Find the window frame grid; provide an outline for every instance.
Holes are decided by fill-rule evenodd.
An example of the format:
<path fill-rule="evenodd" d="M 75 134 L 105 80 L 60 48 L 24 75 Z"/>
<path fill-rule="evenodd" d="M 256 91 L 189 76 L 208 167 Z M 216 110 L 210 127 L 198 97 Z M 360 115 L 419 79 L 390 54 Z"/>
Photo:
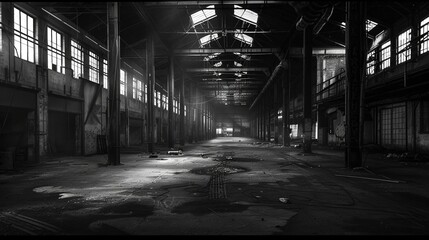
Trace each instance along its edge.
<path fill-rule="evenodd" d="M 109 85 L 108 78 L 108 60 L 104 59 L 103 60 L 103 87 L 106 89 L 108 89 L 108 83 Z"/>
<path fill-rule="evenodd" d="M 99 57 L 95 52 L 89 51 L 88 52 L 89 60 L 88 64 L 89 70 L 89 80 L 95 83 L 99 83 Z"/>
<path fill-rule="evenodd" d="M 381 61 L 379 62 L 380 66 L 380 70 L 383 70 L 389 67 L 390 67 L 391 51 L 391 41 L 389 40 L 381 45 L 380 52 L 380 59 Z M 383 45 L 387 45 L 385 44 L 389 43 L 387 46 L 383 47 Z M 385 57 L 387 58 L 384 58 Z"/>
<path fill-rule="evenodd" d="M 47 51 L 48 69 L 64 74 L 65 74 L 65 61 L 64 40 L 64 36 L 60 32 L 49 26 L 47 26 Z M 54 62 L 57 63 L 60 61 L 60 65 L 56 64 L 57 69 L 55 70 L 53 68 L 53 60 L 57 60 Z M 55 42 L 53 37 L 53 33 L 55 33 Z M 59 41 L 61 43 L 58 43 L 58 39 Z"/>
<path fill-rule="evenodd" d="M 397 46 L 396 63 L 399 64 L 403 63 L 411 59 L 411 47 L 410 49 L 411 43 L 411 28 L 410 28 L 398 35 L 397 40 Z"/>
<path fill-rule="evenodd" d="M 36 63 L 37 59 L 37 41 L 35 32 L 36 28 L 36 18 L 32 16 L 26 12 L 14 6 L 13 17 L 13 22 L 14 28 L 13 26 L 14 43 L 15 49 L 13 50 L 14 56 L 26 61 L 28 61 L 32 63 Z M 23 17 L 25 20 L 25 28 L 22 23 Z M 25 54 L 24 58 L 22 49 L 26 49 Z M 20 23 L 16 23 L 17 17 Z M 32 23 L 29 23 L 30 19 Z M 30 24 L 32 29 L 30 30 Z M 24 27 L 25 33 L 23 30 Z M 32 57 L 31 59 L 30 52 Z M 18 17 L 16 13 L 18 13 Z"/>
<path fill-rule="evenodd" d="M 120 70 L 120 95 L 127 96 L 126 86 L 127 84 L 127 72 L 125 70 L 121 69 Z M 123 79 L 122 77 L 123 75 Z"/>
<path fill-rule="evenodd" d="M 70 40 L 71 48 L 71 67 L 73 71 L 73 77 L 77 79 L 80 77 L 83 77 L 84 71 L 84 51 L 82 46 L 76 41 L 72 39 Z M 75 69 L 79 69 L 80 67 L 80 71 L 76 71 Z M 78 56 L 80 52 L 80 58 L 79 60 Z M 75 46 L 72 44 L 75 43 Z"/>

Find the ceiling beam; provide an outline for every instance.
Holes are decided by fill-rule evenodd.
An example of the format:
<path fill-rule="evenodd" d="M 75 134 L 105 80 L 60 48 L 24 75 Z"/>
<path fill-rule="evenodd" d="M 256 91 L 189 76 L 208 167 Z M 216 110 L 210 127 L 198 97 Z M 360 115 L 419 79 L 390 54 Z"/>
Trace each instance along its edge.
<path fill-rule="evenodd" d="M 196 49 L 178 49 L 174 50 L 174 55 L 189 56 L 207 56 L 207 54 L 218 53 L 231 53 L 238 52 L 249 55 L 261 53 L 269 54 L 278 53 L 280 52 L 280 48 L 227 48 L 223 49 L 207 48 L 198 48 Z M 313 55 L 340 55 L 345 54 L 345 48 L 341 47 L 331 47 L 329 48 L 313 48 Z M 292 56 L 302 56 L 303 52 L 303 48 L 294 47 L 289 49 L 289 54 Z"/>
<path fill-rule="evenodd" d="M 224 30 L 218 30 L 198 31 L 185 31 L 165 32 L 160 32 L 160 34 L 187 34 L 192 35 L 199 34 L 203 34 L 208 35 L 206 34 L 225 33 L 229 33 L 233 34 L 236 33 L 236 29 L 240 29 L 238 28 L 234 29 Z M 247 34 L 265 34 L 282 33 L 286 33 L 290 31 L 284 30 L 243 30 L 242 33 Z"/>
<path fill-rule="evenodd" d="M 229 1 L 219 0 L 217 1 L 209 0 L 207 1 L 158 1 L 144 2 L 142 3 L 146 6 L 191 6 L 212 5 L 233 5 L 231 4 L 244 5 L 257 4 L 259 5 L 264 4 L 262 5 L 271 4 L 289 4 L 289 2 L 287 1 L 281 1 L 259 0 L 241 0 Z"/>
<path fill-rule="evenodd" d="M 246 67 L 244 68 L 190 68 L 186 69 L 186 72 L 236 72 L 243 71 L 247 72 L 254 71 L 259 71 L 264 72 L 268 71 L 268 68 L 264 67 Z"/>

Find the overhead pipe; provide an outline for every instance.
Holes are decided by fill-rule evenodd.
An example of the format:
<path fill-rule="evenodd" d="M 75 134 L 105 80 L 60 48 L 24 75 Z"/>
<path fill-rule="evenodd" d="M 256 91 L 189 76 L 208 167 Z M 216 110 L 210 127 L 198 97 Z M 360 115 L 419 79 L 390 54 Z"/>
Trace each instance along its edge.
<path fill-rule="evenodd" d="M 304 30 L 308 26 L 313 25 L 313 33 L 315 34 L 319 33 L 331 16 L 333 11 L 333 4 L 329 2 L 327 3 L 314 2 L 302 1 L 303 2 L 295 1 L 291 1 L 287 3 L 289 3 L 301 17 L 296 24 L 296 30 L 300 31 Z M 281 71 L 281 70 L 286 69 L 287 65 L 285 61 L 290 48 L 290 44 L 293 39 L 295 35 L 296 31 L 291 31 L 291 36 L 289 39 L 289 44 L 282 49 L 279 58 L 281 59 L 279 64 L 274 70 L 266 84 L 262 90 L 258 95 L 248 110 L 251 110 L 256 103 L 266 90 L 275 78 Z"/>
<path fill-rule="evenodd" d="M 281 72 L 288 67 L 287 65 L 286 58 L 289 52 L 291 43 L 292 43 L 296 35 L 296 28 L 294 27 L 293 26 L 290 32 L 290 38 L 289 36 L 288 42 L 285 46 L 281 51 L 279 55 L 280 61 L 280 62 L 276 67 L 265 85 L 253 102 L 250 107 L 249 109 L 250 111 L 253 107 L 258 101 L 272 82 L 277 76 Z"/>
<path fill-rule="evenodd" d="M 294 2 L 288 2 L 295 10 L 301 16 L 296 25 L 297 30 L 302 31 L 308 26 L 314 25 L 313 30 L 313 34 L 318 34 L 323 27 L 332 15 L 334 6 L 329 2 L 310 2 L 312 3 L 306 2 Z"/>

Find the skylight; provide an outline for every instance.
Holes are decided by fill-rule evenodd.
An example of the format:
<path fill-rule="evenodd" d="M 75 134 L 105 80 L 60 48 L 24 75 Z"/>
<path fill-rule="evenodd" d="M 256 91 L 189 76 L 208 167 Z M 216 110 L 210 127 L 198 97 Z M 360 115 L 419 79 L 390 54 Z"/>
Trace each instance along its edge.
<path fill-rule="evenodd" d="M 237 67 L 242 67 L 242 64 L 238 62 L 234 61 L 234 65 Z"/>
<path fill-rule="evenodd" d="M 214 67 L 218 67 L 222 66 L 222 61 L 220 61 L 216 63 L 215 62 Z"/>
<path fill-rule="evenodd" d="M 214 7 L 214 5 L 211 5 L 206 8 L 207 9 L 201 10 L 192 14 L 191 15 L 192 25 L 193 27 L 204 22 L 214 18 L 215 16 L 216 18 L 216 13 Z"/>
<path fill-rule="evenodd" d="M 379 24 L 375 22 L 370 20 L 367 20 L 366 23 L 366 31 L 371 31 L 374 27 L 378 25 Z"/>
<path fill-rule="evenodd" d="M 250 60 L 250 56 L 248 56 L 244 54 L 242 54 L 238 52 L 234 52 L 234 54 L 246 60 Z"/>
<path fill-rule="evenodd" d="M 208 61 L 216 57 L 222 53 L 214 53 L 210 55 L 206 57 L 205 56 L 203 60 L 206 61 Z"/>
<path fill-rule="evenodd" d="M 234 16 L 239 19 L 243 21 L 247 22 L 254 25 L 257 25 L 258 18 L 258 14 L 248 9 L 244 9 L 240 6 L 238 5 L 234 5 Z"/>
<path fill-rule="evenodd" d="M 201 38 L 200 38 L 199 42 L 200 40 L 200 45 L 203 46 L 207 44 L 212 41 L 219 39 L 219 35 L 220 34 L 217 33 L 213 34 L 207 35 Z"/>
<path fill-rule="evenodd" d="M 366 30 L 367 32 L 371 31 L 374 27 L 378 25 L 379 24 L 375 22 L 368 19 L 366 21 Z M 346 24 L 345 22 L 341 22 L 341 27 L 345 29 L 346 28 Z"/>
<path fill-rule="evenodd" d="M 252 46 L 253 40 L 253 38 L 247 35 L 242 33 L 244 31 L 237 29 L 235 33 L 234 34 L 234 38 Z"/>

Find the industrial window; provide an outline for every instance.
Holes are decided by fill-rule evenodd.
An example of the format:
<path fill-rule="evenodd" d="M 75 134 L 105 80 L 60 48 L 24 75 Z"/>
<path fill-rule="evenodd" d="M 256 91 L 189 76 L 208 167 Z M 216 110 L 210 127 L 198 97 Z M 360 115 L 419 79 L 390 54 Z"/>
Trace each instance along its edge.
<path fill-rule="evenodd" d="M 381 143 L 383 146 L 396 147 L 402 147 L 402 148 L 406 146 L 406 109 L 405 105 L 394 105 L 396 106 L 391 105 L 381 109 L 380 114 L 381 122 L 380 131 Z"/>
<path fill-rule="evenodd" d="M 420 122 L 420 132 L 423 133 L 429 133 L 429 101 L 425 101 L 421 102 L 421 107 L 420 111 L 421 115 Z"/>
<path fill-rule="evenodd" d="M 371 75 L 374 74 L 375 70 L 375 51 L 372 51 L 367 54 L 367 75 Z"/>
<path fill-rule="evenodd" d="M 188 106 L 184 105 L 184 115 L 186 118 L 187 114 L 187 107 Z"/>
<path fill-rule="evenodd" d="M 216 17 L 216 14 L 214 5 L 211 5 L 207 7 L 205 8 L 207 9 L 201 10 L 192 14 L 191 15 L 192 25 L 193 27 L 197 25 L 207 21 Z"/>
<path fill-rule="evenodd" d="M 162 96 L 162 109 L 166 110 L 167 108 L 167 106 L 168 104 L 166 100 L 166 97 L 163 93 Z"/>
<path fill-rule="evenodd" d="M 291 124 L 290 127 L 291 131 L 290 136 L 292 138 L 297 138 L 298 136 L 298 124 Z"/>
<path fill-rule="evenodd" d="M 120 69 L 120 94 L 126 96 L 126 72 L 124 70 Z"/>
<path fill-rule="evenodd" d="M 14 7 L 14 42 L 15 50 L 14 52 L 15 56 L 27 61 L 34 63 L 35 59 L 35 50 L 36 52 L 35 43 L 35 37 L 34 31 L 35 25 L 34 18 L 30 16 L 18 9 Z"/>
<path fill-rule="evenodd" d="M 108 89 L 108 61 L 105 59 L 103 59 L 103 87 L 107 89 Z"/>
<path fill-rule="evenodd" d="M 173 100 L 173 112 L 177 114 L 177 104 L 176 100 Z"/>
<path fill-rule="evenodd" d="M 201 47 L 211 42 L 212 41 L 216 40 L 220 38 L 218 33 L 214 33 L 216 34 L 210 34 L 203 37 L 199 39 Z"/>
<path fill-rule="evenodd" d="M 243 30 L 241 30 L 237 29 L 234 34 L 234 38 L 249 45 L 250 46 L 252 46 L 253 40 L 253 38 L 243 33 Z"/>
<path fill-rule="evenodd" d="M 385 43 L 381 46 L 381 70 L 382 70 L 390 66 L 390 60 L 391 54 L 390 45 L 390 41 L 389 41 Z"/>
<path fill-rule="evenodd" d="M 144 102 L 147 103 L 148 97 L 147 99 L 148 93 L 147 94 L 148 87 L 147 89 L 147 84 L 144 84 Z"/>
<path fill-rule="evenodd" d="M 71 41 L 71 67 L 73 71 L 73 77 L 76 78 L 82 77 L 83 71 L 83 51 L 81 45 L 79 45 L 76 41 L 72 40 Z"/>
<path fill-rule="evenodd" d="M 222 128 L 216 128 L 216 133 L 217 135 L 221 135 L 222 133 Z"/>
<path fill-rule="evenodd" d="M 168 99 L 169 99 L 167 95 L 166 97 L 166 110 L 168 111 L 169 108 L 168 103 Z"/>
<path fill-rule="evenodd" d="M 89 52 L 89 80 L 96 83 L 99 83 L 99 65 L 98 56 L 94 53 L 90 51 Z"/>
<path fill-rule="evenodd" d="M 421 36 L 420 45 L 420 54 L 422 54 L 428 51 L 429 51 L 429 17 L 426 17 L 420 24 L 420 38 Z"/>
<path fill-rule="evenodd" d="M 234 16 L 239 19 L 248 23 L 255 25 L 257 25 L 258 18 L 258 14 L 255 12 L 248 9 L 242 9 L 242 7 L 238 5 L 234 5 Z"/>
<path fill-rule="evenodd" d="M 156 93 L 156 106 L 159 108 L 161 108 L 161 94 L 158 90 Z"/>
<path fill-rule="evenodd" d="M 134 76 L 133 78 L 133 99 L 136 99 L 142 101 L 142 86 L 141 81 L 137 79 Z"/>
<path fill-rule="evenodd" d="M 195 123 L 196 119 L 196 112 L 197 114 L 195 107 L 193 110 L 193 120 Z"/>
<path fill-rule="evenodd" d="M 399 35 L 397 39 L 397 64 L 403 63 L 404 62 L 410 59 L 411 55 L 410 43 L 411 39 L 411 29 L 409 29 Z"/>
<path fill-rule="evenodd" d="M 279 109 L 277 114 L 278 114 L 277 118 L 280 119 L 282 119 L 283 118 L 282 109 Z"/>
<path fill-rule="evenodd" d="M 50 69 L 64 74 L 65 55 L 64 50 L 63 37 L 61 34 L 49 27 L 47 27 L 48 49 L 48 68 Z"/>

